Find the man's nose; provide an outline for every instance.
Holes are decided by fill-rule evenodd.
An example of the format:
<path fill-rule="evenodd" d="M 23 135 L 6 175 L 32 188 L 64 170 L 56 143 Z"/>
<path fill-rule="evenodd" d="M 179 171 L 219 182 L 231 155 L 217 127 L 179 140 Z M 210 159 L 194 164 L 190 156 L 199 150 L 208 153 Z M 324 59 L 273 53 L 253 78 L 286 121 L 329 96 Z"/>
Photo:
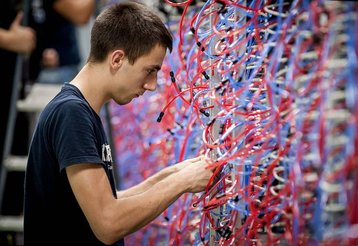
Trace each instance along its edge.
<path fill-rule="evenodd" d="M 155 91 L 157 86 L 157 76 L 154 76 L 154 77 L 148 80 L 144 85 L 144 89 L 151 91 Z"/>

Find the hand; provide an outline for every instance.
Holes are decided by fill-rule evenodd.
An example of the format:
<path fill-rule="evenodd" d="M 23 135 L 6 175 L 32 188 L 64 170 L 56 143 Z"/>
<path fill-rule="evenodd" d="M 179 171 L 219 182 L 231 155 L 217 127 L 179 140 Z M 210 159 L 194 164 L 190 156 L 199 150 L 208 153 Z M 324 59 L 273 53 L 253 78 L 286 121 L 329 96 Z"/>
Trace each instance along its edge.
<path fill-rule="evenodd" d="M 44 50 L 42 56 L 42 62 L 43 66 L 50 68 L 53 68 L 58 67 L 59 63 L 59 57 L 58 53 L 55 49 L 49 48 L 48 48 Z"/>
<path fill-rule="evenodd" d="M 21 23 L 23 16 L 23 12 L 19 12 L 14 20 L 11 25 L 7 33 L 6 42 L 6 48 L 10 51 L 21 53 L 29 53 L 35 48 L 36 44 L 36 36 L 34 30 L 31 28 L 22 26 Z"/>
<path fill-rule="evenodd" d="M 200 156 L 189 159 L 187 159 L 174 165 L 173 167 L 175 168 L 176 172 L 180 171 L 181 170 L 192 163 L 194 163 L 200 160 L 205 157 L 202 155 L 200 155 Z"/>
<path fill-rule="evenodd" d="M 213 174 L 213 170 L 208 168 L 208 164 L 203 155 L 198 157 L 186 160 L 175 165 L 178 169 L 177 168 L 178 173 L 184 178 L 186 183 L 188 187 L 187 192 L 195 193 L 199 192 L 204 191 L 208 184 Z"/>

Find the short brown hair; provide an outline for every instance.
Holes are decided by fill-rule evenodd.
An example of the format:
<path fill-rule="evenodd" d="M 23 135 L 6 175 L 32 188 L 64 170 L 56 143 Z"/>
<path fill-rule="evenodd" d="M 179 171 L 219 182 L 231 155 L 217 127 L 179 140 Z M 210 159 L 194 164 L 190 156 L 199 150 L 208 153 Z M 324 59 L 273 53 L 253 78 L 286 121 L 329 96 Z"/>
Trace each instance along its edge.
<path fill-rule="evenodd" d="M 134 63 L 136 59 L 143 55 L 148 54 L 158 43 L 172 52 L 172 45 L 173 41 L 172 36 L 158 15 L 153 11 L 141 3 L 133 2 L 129 2 L 125 3 L 120 3 L 112 5 L 99 14 L 93 25 L 91 33 L 91 47 L 88 62 L 100 62 L 104 60 L 108 54 L 110 52 L 116 49 L 123 49 L 130 63 Z"/>

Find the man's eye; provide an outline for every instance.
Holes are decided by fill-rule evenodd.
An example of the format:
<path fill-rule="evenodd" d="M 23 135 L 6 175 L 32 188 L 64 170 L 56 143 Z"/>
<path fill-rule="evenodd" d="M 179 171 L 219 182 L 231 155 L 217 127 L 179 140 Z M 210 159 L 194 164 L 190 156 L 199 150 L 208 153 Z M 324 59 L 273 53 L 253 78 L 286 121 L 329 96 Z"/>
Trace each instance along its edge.
<path fill-rule="evenodd" d="M 147 70 L 148 75 L 152 74 L 157 70 L 153 69 L 149 69 L 151 70 Z"/>

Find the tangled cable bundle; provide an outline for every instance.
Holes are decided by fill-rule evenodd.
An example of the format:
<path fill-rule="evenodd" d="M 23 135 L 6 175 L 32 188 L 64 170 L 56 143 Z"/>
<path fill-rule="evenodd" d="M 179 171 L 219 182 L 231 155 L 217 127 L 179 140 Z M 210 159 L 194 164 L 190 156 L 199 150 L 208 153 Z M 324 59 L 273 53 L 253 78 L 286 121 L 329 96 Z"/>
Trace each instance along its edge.
<path fill-rule="evenodd" d="M 158 170 L 175 162 L 204 153 L 211 168 L 216 169 L 205 191 L 197 195 L 187 194 L 177 201 L 152 223 L 125 239 L 131 244 L 136 245 L 305 245 L 309 244 L 334 245 L 358 245 L 358 149 L 358 81 L 358 50 L 358 4 L 354 2 L 324 1 L 196 1 L 190 0 L 179 2 L 165 0 L 159 7 L 166 17 L 168 26 L 174 37 L 174 51 L 167 56 L 158 79 L 158 90 L 123 107 L 112 105 L 112 123 L 114 132 L 121 187 L 126 188 L 139 182 Z"/>

